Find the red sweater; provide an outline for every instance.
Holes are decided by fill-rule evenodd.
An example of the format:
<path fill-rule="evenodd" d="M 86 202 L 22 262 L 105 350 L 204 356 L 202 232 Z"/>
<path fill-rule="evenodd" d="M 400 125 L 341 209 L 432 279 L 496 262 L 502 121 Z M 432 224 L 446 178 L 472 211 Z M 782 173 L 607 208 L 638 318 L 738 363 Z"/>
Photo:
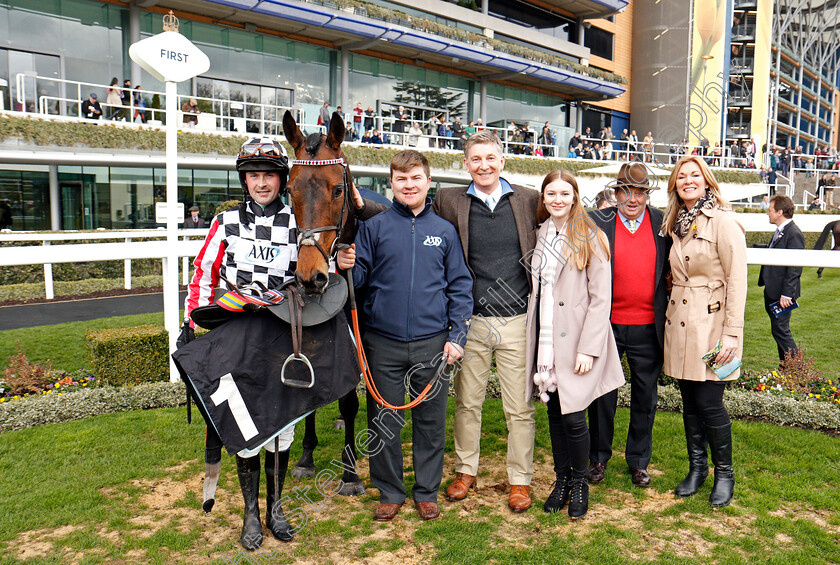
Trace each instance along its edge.
<path fill-rule="evenodd" d="M 625 325 L 642 325 L 654 323 L 654 310 L 653 305 L 655 286 L 656 251 L 652 230 L 649 212 L 646 212 L 643 221 L 637 228 L 635 233 L 631 233 L 618 215 L 616 219 L 613 264 L 614 271 L 613 284 L 613 303 L 611 317 L 611 323 Z"/>

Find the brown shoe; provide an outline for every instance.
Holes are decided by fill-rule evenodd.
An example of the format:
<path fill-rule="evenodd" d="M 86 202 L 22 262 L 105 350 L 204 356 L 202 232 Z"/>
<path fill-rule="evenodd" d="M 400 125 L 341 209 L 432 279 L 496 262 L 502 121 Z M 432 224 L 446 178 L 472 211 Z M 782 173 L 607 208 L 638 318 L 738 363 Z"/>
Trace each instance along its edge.
<path fill-rule="evenodd" d="M 423 520 L 432 520 L 438 518 L 440 515 L 440 510 L 438 504 L 435 502 L 421 502 L 415 501 L 415 503 L 418 513 Z"/>
<path fill-rule="evenodd" d="M 631 467 L 632 482 L 635 486 L 640 487 L 646 487 L 650 486 L 651 479 L 649 473 L 644 469 L 632 469 Z"/>
<path fill-rule="evenodd" d="M 523 512 L 529 509 L 532 504 L 532 500 L 529 494 L 530 490 L 530 486 L 526 485 L 512 485 L 509 497 L 509 506 L 512 511 L 517 512 Z"/>
<path fill-rule="evenodd" d="M 399 510 L 403 503 L 397 504 L 384 503 L 380 503 L 376 510 L 375 515 L 375 519 L 378 521 L 391 521 L 397 514 Z"/>
<path fill-rule="evenodd" d="M 591 463 L 588 470 L 588 482 L 591 484 L 595 484 L 599 483 L 603 481 L 605 477 L 606 464 L 600 463 Z"/>
<path fill-rule="evenodd" d="M 446 491 L 446 496 L 449 501 L 459 501 L 465 499 L 470 488 L 475 488 L 476 484 L 476 477 L 474 476 L 462 473 L 456 473 L 456 478 L 449 486 Z"/>

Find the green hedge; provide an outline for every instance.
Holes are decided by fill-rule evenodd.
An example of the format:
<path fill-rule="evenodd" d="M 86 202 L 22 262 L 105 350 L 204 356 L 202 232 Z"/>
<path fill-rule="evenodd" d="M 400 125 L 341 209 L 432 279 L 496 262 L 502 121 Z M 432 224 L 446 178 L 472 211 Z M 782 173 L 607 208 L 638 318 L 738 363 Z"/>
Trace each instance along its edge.
<path fill-rule="evenodd" d="M 74 281 L 54 281 L 53 285 L 56 298 L 78 296 L 98 292 L 124 288 L 124 278 L 117 279 L 89 279 Z M 45 298 L 45 286 L 43 282 L 30 283 L 10 284 L 0 286 L 0 302 L 15 300 L 28 300 Z M 132 276 L 132 288 L 148 288 L 162 286 L 162 275 L 149 275 L 145 276 Z M 43 280 L 43 271 L 40 276 Z"/>
<path fill-rule="evenodd" d="M 183 383 L 165 383 L 144 384 L 119 388 L 109 387 L 88 388 L 61 395 L 55 394 L 36 396 L 22 400 L 0 404 L 0 432 L 22 429 L 40 425 L 81 419 L 104 414 L 135 410 L 174 407 L 185 403 L 186 395 Z"/>
<path fill-rule="evenodd" d="M 85 342 L 90 358 L 93 375 L 105 385 L 117 386 L 162 381 L 169 379 L 169 355 L 168 334 L 162 326 L 147 325 L 130 328 L 120 328 L 101 330 L 91 330 L 85 333 Z"/>
<path fill-rule="evenodd" d="M 0 404 L 0 432 L 20 429 L 46 424 L 80 419 L 103 414 L 133 410 L 172 407 L 183 405 L 185 401 L 185 391 L 183 383 L 162 382 L 117 388 L 109 386 L 83 389 L 62 395 L 43 395 Z M 795 399 L 767 393 L 760 393 L 738 390 L 726 390 L 724 397 L 727 408 L 734 419 L 751 419 L 758 418 L 778 425 L 793 426 L 826 431 L 840 431 L 840 409 L 830 403 Z M 680 392 L 676 388 L 659 386 L 657 410 L 680 412 L 681 406 Z M 487 390 L 488 398 L 500 398 L 500 388 L 495 374 L 490 375 Z M 622 407 L 629 407 L 630 392 L 628 384 L 619 389 L 618 404 Z M 358 387 L 359 394 L 364 394 L 364 383 Z M 455 395 L 450 388 L 450 397 Z"/>

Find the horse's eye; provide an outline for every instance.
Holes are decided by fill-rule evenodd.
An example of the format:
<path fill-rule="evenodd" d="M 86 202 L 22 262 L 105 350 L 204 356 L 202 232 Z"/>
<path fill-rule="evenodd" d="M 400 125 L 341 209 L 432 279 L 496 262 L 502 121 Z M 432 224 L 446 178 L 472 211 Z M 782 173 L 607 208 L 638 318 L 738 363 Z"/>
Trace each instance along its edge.
<path fill-rule="evenodd" d="M 344 185 L 338 185 L 334 187 L 333 192 L 333 196 L 334 198 L 338 198 L 342 196 L 344 191 Z"/>

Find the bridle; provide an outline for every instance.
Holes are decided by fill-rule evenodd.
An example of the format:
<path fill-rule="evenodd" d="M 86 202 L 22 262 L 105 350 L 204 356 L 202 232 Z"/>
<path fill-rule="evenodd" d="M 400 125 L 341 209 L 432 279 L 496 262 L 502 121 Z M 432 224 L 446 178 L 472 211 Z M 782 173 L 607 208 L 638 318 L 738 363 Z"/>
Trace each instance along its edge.
<path fill-rule="evenodd" d="M 319 160 L 304 160 L 296 159 L 290 160 L 290 165 L 318 166 L 341 165 L 343 169 L 343 184 L 344 196 L 341 210 L 337 225 L 324 226 L 313 228 L 305 228 L 297 223 L 298 234 L 297 241 L 298 253 L 303 246 L 314 246 L 322 254 L 328 265 L 338 250 L 347 247 L 347 245 L 338 243 L 344 229 L 344 219 L 350 197 L 350 182 L 347 162 L 343 157 L 333 159 Z M 335 231 L 336 235 L 328 254 L 318 242 L 315 235 L 326 231 Z"/>

